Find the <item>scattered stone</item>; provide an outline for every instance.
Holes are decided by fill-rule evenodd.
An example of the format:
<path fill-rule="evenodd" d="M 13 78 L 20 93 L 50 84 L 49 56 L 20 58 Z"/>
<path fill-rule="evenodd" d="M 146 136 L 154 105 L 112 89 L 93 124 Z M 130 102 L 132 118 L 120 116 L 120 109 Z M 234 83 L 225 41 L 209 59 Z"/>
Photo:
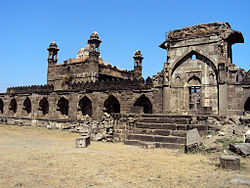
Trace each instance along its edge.
<path fill-rule="evenodd" d="M 229 150 L 231 150 L 231 151 L 243 156 L 244 157 L 248 156 L 249 154 L 250 156 L 250 143 L 237 143 L 235 144 L 229 144 Z"/>
<path fill-rule="evenodd" d="M 212 138 L 212 135 L 209 135 L 205 137 L 208 139 Z"/>
<path fill-rule="evenodd" d="M 240 116 L 233 116 L 228 119 L 233 122 L 233 123 L 237 125 L 241 124 L 239 117 Z"/>
<path fill-rule="evenodd" d="M 99 133 L 92 135 L 92 140 L 97 141 L 99 141 L 103 139 L 104 137 L 102 133 Z"/>
<path fill-rule="evenodd" d="M 218 150 L 217 145 L 216 144 L 212 144 L 212 145 L 206 148 L 205 151 L 207 151 L 209 153 L 217 152 Z"/>
<path fill-rule="evenodd" d="M 243 116 L 245 117 L 241 117 L 240 120 L 242 123 L 249 126 L 250 122 L 250 116 Z"/>
<path fill-rule="evenodd" d="M 240 169 L 240 158 L 236 156 L 230 155 L 222 155 L 220 158 L 220 165 L 222 168 L 236 170 Z"/>
<path fill-rule="evenodd" d="M 221 131 L 220 130 L 218 136 L 225 136 L 225 133 Z"/>
<path fill-rule="evenodd" d="M 234 129 L 233 132 L 234 135 L 238 136 L 242 135 L 242 132 L 239 130 L 238 129 Z"/>
<path fill-rule="evenodd" d="M 250 143 L 250 130 L 248 130 L 244 135 L 244 142 L 246 143 Z"/>
<path fill-rule="evenodd" d="M 84 136 L 81 137 L 76 139 L 76 148 L 84 148 L 88 146 L 89 144 L 90 146 L 90 137 L 88 136 L 82 137 Z"/>

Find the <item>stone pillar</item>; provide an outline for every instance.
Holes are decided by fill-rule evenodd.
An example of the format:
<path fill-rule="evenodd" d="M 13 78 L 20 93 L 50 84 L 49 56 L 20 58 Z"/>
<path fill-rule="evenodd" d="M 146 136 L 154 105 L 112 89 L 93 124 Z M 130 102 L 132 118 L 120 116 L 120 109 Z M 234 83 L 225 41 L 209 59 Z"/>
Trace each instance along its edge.
<path fill-rule="evenodd" d="M 163 86 L 163 113 L 165 113 L 169 111 L 169 106 L 170 104 L 169 103 L 170 89 L 168 86 Z"/>
<path fill-rule="evenodd" d="M 228 99 L 228 92 L 226 80 L 226 67 L 225 63 L 219 63 L 218 70 L 219 68 L 219 74 L 218 72 L 219 80 L 218 79 L 219 83 L 218 89 L 219 91 L 219 97 L 218 101 L 219 105 L 219 115 L 223 115 L 223 116 L 227 115 Z"/>
<path fill-rule="evenodd" d="M 163 84 L 163 97 L 162 95 L 163 103 L 163 113 L 165 113 L 169 111 L 169 104 L 170 96 L 169 98 L 170 94 L 169 81 L 169 74 L 170 70 L 169 63 L 167 62 L 165 63 L 164 64 L 164 69 Z"/>
<path fill-rule="evenodd" d="M 226 115 L 227 115 L 228 99 L 228 89 L 227 84 L 219 84 L 219 115 L 225 116 Z"/>

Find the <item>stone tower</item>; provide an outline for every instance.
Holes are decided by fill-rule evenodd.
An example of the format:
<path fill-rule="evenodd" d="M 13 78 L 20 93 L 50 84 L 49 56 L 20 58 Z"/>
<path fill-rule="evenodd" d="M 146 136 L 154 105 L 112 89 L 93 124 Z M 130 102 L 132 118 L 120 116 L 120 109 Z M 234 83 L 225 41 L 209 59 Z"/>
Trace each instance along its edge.
<path fill-rule="evenodd" d="M 88 60 L 97 62 L 99 61 L 100 51 L 100 43 L 103 41 L 99 40 L 99 36 L 97 32 L 95 30 L 91 35 L 89 41 L 88 39 L 89 51 L 89 57 L 90 59 Z"/>
<path fill-rule="evenodd" d="M 140 50 L 137 50 L 133 57 L 134 59 L 134 71 L 135 77 L 136 79 L 140 79 L 142 76 L 142 60 L 144 59 L 142 55 Z"/>
<path fill-rule="evenodd" d="M 57 54 L 59 50 L 59 49 L 55 41 L 53 41 L 49 46 L 49 48 L 47 50 L 49 51 L 48 56 L 48 66 L 52 66 L 56 64 L 57 64 Z"/>

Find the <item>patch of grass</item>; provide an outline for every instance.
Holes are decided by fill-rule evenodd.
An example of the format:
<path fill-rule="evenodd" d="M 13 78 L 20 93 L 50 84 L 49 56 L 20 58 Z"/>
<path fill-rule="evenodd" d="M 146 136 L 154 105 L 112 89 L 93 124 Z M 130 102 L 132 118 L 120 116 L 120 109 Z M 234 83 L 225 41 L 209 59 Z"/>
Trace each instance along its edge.
<path fill-rule="evenodd" d="M 239 143 L 243 142 L 241 140 L 234 138 L 219 138 L 221 139 L 216 139 L 214 143 L 219 144 L 217 143 L 222 143 L 223 145 L 222 150 L 227 149 L 228 149 L 229 145 L 230 144 Z"/>

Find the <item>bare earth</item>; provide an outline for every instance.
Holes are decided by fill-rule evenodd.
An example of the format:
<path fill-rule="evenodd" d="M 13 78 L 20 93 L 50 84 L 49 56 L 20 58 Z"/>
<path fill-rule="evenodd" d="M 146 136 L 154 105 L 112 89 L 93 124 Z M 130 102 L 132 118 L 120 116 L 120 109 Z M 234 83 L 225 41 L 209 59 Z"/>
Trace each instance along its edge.
<path fill-rule="evenodd" d="M 242 169 L 237 171 L 227 170 L 218 167 L 219 159 L 219 154 L 211 154 L 207 155 L 201 154 L 185 154 L 164 149 L 144 149 L 139 147 L 123 145 L 122 143 L 110 143 L 92 142 L 88 148 L 75 148 L 75 139 L 80 135 L 58 130 L 48 130 L 43 128 L 20 126 L 0 125 L 0 187 L 100 187 L 247 187 L 247 185 L 241 185 L 233 184 L 229 181 L 238 175 L 242 175 L 246 178 L 250 178 L 250 158 L 241 158 Z"/>

